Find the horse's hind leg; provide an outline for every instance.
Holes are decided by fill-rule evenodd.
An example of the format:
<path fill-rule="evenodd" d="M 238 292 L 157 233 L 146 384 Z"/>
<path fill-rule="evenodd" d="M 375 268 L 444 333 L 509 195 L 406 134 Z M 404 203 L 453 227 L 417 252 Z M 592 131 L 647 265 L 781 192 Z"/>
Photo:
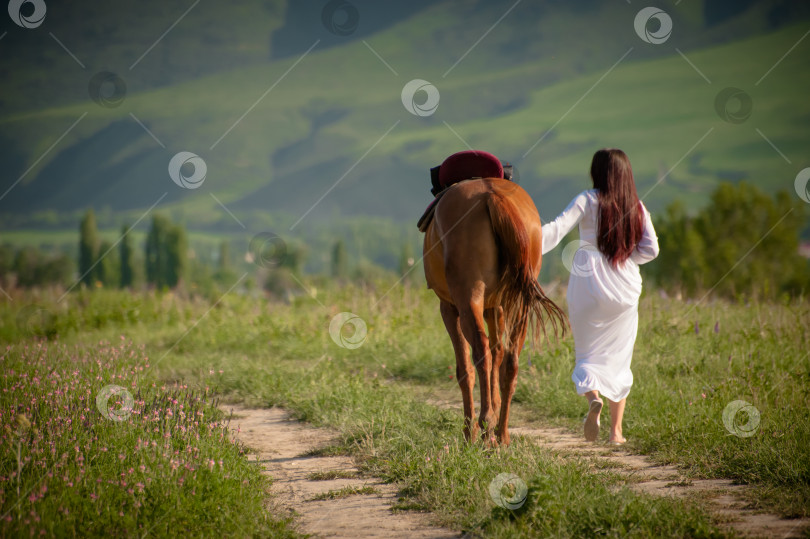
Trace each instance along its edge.
<path fill-rule="evenodd" d="M 501 400 L 499 382 L 499 371 L 503 360 L 504 352 L 501 336 L 504 330 L 504 321 L 503 308 L 499 306 L 496 308 L 492 308 L 484 310 L 484 316 L 487 324 L 492 362 L 490 389 L 493 414 L 496 418 L 500 414 Z"/>
<path fill-rule="evenodd" d="M 462 393 L 462 397 L 464 413 L 464 435 L 467 441 L 473 440 L 477 436 L 478 426 L 473 422 L 474 408 L 473 392 L 475 381 L 475 372 L 470 361 L 468 344 L 464 338 L 461 328 L 458 309 L 450 303 L 442 301 L 440 305 L 440 312 L 454 349 L 456 360 L 456 377 Z"/>
<path fill-rule="evenodd" d="M 484 431 L 485 440 L 489 443 L 493 442 L 495 429 L 495 417 L 492 411 L 491 394 L 491 381 L 492 359 L 489 348 L 489 340 L 486 333 L 483 312 L 483 293 L 479 293 L 480 300 L 471 299 L 463 304 L 457 305 L 459 312 L 461 327 L 465 337 L 472 347 L 473 360 L 478 376 L 480 391 L 480 408 L 478 424 Z M 474 299 L 477 294 L 473 294 Z"/>
<path fill-rule="evenodd" d="M 500 368 L 500 388 L 502 401 L 498 424 L 498 442 L 504 445 L 509 445 L 510 441 L 510 437 L 508 429 L 508 423 L 511 403 L 515 390 L 519 364 L 519 356 L 524 344 L 528 324 L 525 323 L 520 327 L 513 328 L 510 338 L 510 349 L 506 351 L 503 362 Z"/>

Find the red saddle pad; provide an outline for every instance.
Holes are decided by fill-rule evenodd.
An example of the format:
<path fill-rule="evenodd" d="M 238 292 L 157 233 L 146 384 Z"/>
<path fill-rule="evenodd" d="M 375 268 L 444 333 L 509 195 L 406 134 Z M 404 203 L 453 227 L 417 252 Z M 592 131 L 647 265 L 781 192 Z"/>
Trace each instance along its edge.
<path fill-rule="evenodd" d="M 439 168 L 438 183 L 442 189 L 464 180 L 472 178 L 504 178 L 504 170 L 501 161 L 490 152 L 469 150 L 456 153 L 446 158 Z"/>

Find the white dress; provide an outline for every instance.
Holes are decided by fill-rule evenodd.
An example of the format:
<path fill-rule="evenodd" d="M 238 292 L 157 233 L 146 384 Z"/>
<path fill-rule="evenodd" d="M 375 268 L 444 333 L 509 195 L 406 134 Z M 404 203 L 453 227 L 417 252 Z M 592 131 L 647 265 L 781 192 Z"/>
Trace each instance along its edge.
<path fill-rule="evenodd" d="M 579 395 L 594 390 L 616 403 L 628 395 L 633 382 L 633 376 L 630 367 L 638 326 L 638 305 L 642 284 L 638 265 L 653 260 L 659 253 L 658 241 L 649 213 L 644 207 L 644 229 L 641 241 L 626 263 L 614 268 L 597 247 L 597 228 L 599 204 L 596 190 L 592 189 L 579 194 L 555 220 L 542 226 L 542 254 L 554 248 L 579 223 L 579 247 L 573 257 L 567 293 L 570 320 L 575 342 L 576 364 L 572 377 Z"/>

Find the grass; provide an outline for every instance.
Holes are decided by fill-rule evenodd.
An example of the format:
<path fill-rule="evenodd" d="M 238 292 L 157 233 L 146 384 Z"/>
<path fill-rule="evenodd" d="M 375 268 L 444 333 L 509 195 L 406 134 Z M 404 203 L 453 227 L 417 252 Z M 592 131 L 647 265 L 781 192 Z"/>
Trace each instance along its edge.
<path fill-rule="evenodd" d="M 298 456 L 301 457 L 319 457 L 342 456 L 348 456 L 349 454 L 345 446 L 339 445 L 329 445 L 320 448 L 316 448 L 308 450 Z"/>
<path fill-rule="evenodd" d="M 640 315 L 641 325 L 633 361 L 635 385 L 629 398 L 624 428 L 633 448 L 663 462 L 679 464 L 695 477 L 727 478 L 764 487 L 753 501 L 754 505 L 790 517 L 810 515 L 810 469 L 805 464 L 810 436 L 810 414 L 804 404 L 804 388 L 810 375 L 810 341 L 805 329 L 810 323 L 808 303 L 733 305 L 721 301 L 700 305 L 647 298 L 642 302 Z M 573 428 L 581 415 L 581 401 L 567 390 L 569 366 L 573 363 L 573 347 L 569 341 L 546 355 L 542 363 L 520 380 L 516 398 L 550 420 Z M 760 421 L 749 437 L 743 429 L 749 419 L 745 410 L 724 423 L 724 410 L 739 399 L 755 406 Z"/>
<path fill-rule="evenodd" d="M 324 472 L 316 472 L 310 473 L 307 477 L 308 480 L 313 481 L 326 481 L 338 479 L 354 479 L 360 477 L 356 472 L 343 470 L 331 470 Z"/>
<path fill-rule="evenodd" d="M 72 294 L 58 305 L 45 293 L 35 301 L 53 313 L 47 333 L 62 346 L 92 349 L 119 338 L 143 344 L 154 381 L 180 382 L 196 393 L 215 383 L 227 398 L 261 406 L 282 405 L 303 420 L 337 429 L 340 443 L 318 453 L 355 455 L 362 472 L 402 484 L 400 508 L 430 510 L 436 522 L 480 536 L 651 536 L 710 537 L 724 534 L 698 501 L 657 498 L 632 492 L 627 479 L 610 468 L 595 469 L 587 459 L 568 459 L 548 452 L 517 436 L 507 451 L 463 443 L 460 412 L 430 406 L 430 396 L 458 395 L 451 349 L 440 320 L 436 300 L 429 291 L 381 281 L 366 287 L 349 286 L 321 288 L 317 301 L 301 296 L 286 305 L 230 294 L 218 301 L 183 300 L 171 295 L 132 294 L 124 305 L 143 316 L 118 316 L 116 293 Z M 635 384 L 628 401 L 625 429 L 631 448 L 680 466 L 689 478 L 724 477 L 752 485 L 758 508 L 792 516 L 808 515 L 810 425 L 803 395 L 810 373 L 806 356 L 810 313 L 806 301 L 775 304 L 686 303 L 649 296 L 642 298 L 639 336 L 634 359 Z M 536 354 L 524 353 L 516 398 L 522 413 L 551 424 L 580 429 L 584 404 L 572 389 L 573 344 L 569 338 Z M 368 337 L 359 349 L 342 349 L 329 337 L 329 320 L 342 311 L 354 312 L 367 323 Z M 494 505 L 488 489 L 492 480 L 501 473 L 515 474 L 528 485 L 529 497 L 521 508 L 513 512 Z M 722 421 L 724 407 L 733 400 L 747 400 L 760 411 L 760 424 L 751 437 L 732 436 Z M 17 297 L 2 308 L 3 338 L 15 350 L 38 345 L 31 334 L 14 325 L 15 309 L 34 298 Z M 746 421 L 742 415 L 729 427 L 732 431 Z M 83 321 L 96 319 L 107 322 L 85 327 Z M 59 521 L 59 513 L 47 513 L 47 518 Z M 4 407 L 14 402 L 3 393 Z"/>
<path fill-rule="evenodd" d="M 24 342 L 6 347 L 2 357 L 0 412 L 2 457 L 0 461 L 0 532 L 3 536 L 40 535 L 71 536 L 169 536 L 177 529 L 193 530 L 195 535 L 212 536 L 220 534 L 294 536 L 287 519 L 274 518 L 263 511 L 270 482 L 245 460 L 245 449 L 233 439 L 208 387 L 196 391 L 181 383 L 167 384 L 155 379 L 143 347 L 123 338 L 113 342 L 95 341 L 87 346 L 70 346 L 56 342 Z"/>
<path fill-rule="evenodd" d="M 357 495 L 364 495 L 379 494 L 378 490 L 373 487 L 367 485 L 362 487 L 352 486 L 348 486 L 335 490 L 330 490 L 326 492 L 317 494 L 306 501 L 316 501 L 341 499 Z"/>

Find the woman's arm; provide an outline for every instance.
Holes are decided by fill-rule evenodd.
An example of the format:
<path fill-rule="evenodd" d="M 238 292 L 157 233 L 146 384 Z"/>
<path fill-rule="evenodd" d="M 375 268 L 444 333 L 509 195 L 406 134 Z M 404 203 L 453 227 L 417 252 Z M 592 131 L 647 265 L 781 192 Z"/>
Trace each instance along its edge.
<path fill-rule="evenodd" d="M 541 229 L 542 233 L 542 254 L 545 254 L 559 244 L 562 240 L 580 221 L 584 215 L 587 204 L 587 192 L 583 192 L 573 199 L 566 209 L 553 221 L 542 225 Z"/>
<path fill-rule="evenodd" d="M 642 203 L 641 205 L 644 213 L 644 226 L 642 238 L 638 245 L 629 258 L 638 264 L 643 264 L 649 262 L 657 257 L 659 253 L 658 239 L 654 229 L 650 214 Z"/>

